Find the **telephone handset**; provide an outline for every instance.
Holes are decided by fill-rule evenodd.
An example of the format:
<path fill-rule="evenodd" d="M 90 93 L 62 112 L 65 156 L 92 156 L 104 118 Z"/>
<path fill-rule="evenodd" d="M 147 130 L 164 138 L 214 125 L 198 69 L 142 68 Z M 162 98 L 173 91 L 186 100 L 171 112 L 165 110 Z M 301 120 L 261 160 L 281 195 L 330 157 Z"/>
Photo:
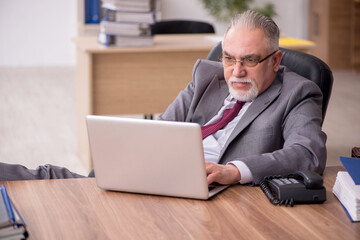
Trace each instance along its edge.
<path fill-rule="evenodd" d="M 299 171 L 294 174 L 292 174 L 286 177 L 278 176 L 271 176 L 265 177 L 263 181 L 259 184 L 261 188 L 272 204 L 277 205 L 288 205 L 292 206 L 296 203 L 323 203 L 326 199 L 326 190 L 323 186 L 323 180 L 320 175 L 314 172 L 308 171 Z"/>

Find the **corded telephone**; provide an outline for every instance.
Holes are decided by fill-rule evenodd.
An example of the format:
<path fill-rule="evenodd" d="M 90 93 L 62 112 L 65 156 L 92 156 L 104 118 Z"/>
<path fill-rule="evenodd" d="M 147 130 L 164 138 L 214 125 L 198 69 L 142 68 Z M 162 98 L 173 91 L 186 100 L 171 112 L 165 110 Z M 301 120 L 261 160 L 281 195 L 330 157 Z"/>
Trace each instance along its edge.
<path fill-rule="evenodd" d="M 308 171 L 299 171 L 294 174 L 292 174 L 286 177 L 276 176 L 271 176 L 265 177 L 263 181 L 259 184 L 261 188 L 272 204 L 277 205 L 288 205 L 292 206 L 296 203 L 323 203 L 326 199 L 326 190 L 323 186 L 323 180 L 320 175 L 314 172 Z"/>

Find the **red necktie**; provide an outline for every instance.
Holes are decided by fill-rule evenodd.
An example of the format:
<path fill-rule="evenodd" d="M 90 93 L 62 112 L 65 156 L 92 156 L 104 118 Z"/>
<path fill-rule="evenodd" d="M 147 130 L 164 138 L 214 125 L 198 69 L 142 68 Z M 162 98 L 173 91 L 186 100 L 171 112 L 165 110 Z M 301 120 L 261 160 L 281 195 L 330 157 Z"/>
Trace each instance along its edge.
<path fill-rule="evenodd" d="M 237 101 L 231 109 L 226 109 L 223 114 L 222 118 L 217 122 L 206 126 L 201 127 L 203 139 L 221 129 L 225 126 L 236 117 L 240 110 L 244 104 L 244 102 L 238 101 Z"/>

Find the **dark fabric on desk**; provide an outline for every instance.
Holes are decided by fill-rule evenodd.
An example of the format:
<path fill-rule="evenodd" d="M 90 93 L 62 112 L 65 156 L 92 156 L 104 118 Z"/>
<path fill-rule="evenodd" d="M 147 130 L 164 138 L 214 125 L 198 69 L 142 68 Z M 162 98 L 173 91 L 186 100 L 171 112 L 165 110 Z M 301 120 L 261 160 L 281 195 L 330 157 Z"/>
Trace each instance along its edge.
<path fill-rule="evenodd" d="M 0 181 L 24 180 L 50 179 L 78 178 L 82 178 L 86 177 L 72 172 L 65 168 L 60 167 L 47 164 L 43 166 L 39 166 L 38 168 L 34 169 L 29 169 L 21 165 L 15 164 L 8 164 L 0 162 Z"/>

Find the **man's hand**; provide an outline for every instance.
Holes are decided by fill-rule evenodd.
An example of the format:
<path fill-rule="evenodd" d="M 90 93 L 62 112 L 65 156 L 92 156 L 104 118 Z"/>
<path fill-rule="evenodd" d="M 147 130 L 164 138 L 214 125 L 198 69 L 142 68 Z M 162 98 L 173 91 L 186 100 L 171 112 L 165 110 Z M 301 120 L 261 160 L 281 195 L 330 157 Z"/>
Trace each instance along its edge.
<path fill-rule="evenodd" d="M 207 180 L 208 184 L 215 182 L 226 185 L 228 184 L 232 184 L 236 182 L 240 181 L 241 177 L 240 173 L 238 169 L 235 165 L 231 164 L 223 165 L 219 164 L 215 164 L 211 162 L 205 162 L 206 166 Z"/>

